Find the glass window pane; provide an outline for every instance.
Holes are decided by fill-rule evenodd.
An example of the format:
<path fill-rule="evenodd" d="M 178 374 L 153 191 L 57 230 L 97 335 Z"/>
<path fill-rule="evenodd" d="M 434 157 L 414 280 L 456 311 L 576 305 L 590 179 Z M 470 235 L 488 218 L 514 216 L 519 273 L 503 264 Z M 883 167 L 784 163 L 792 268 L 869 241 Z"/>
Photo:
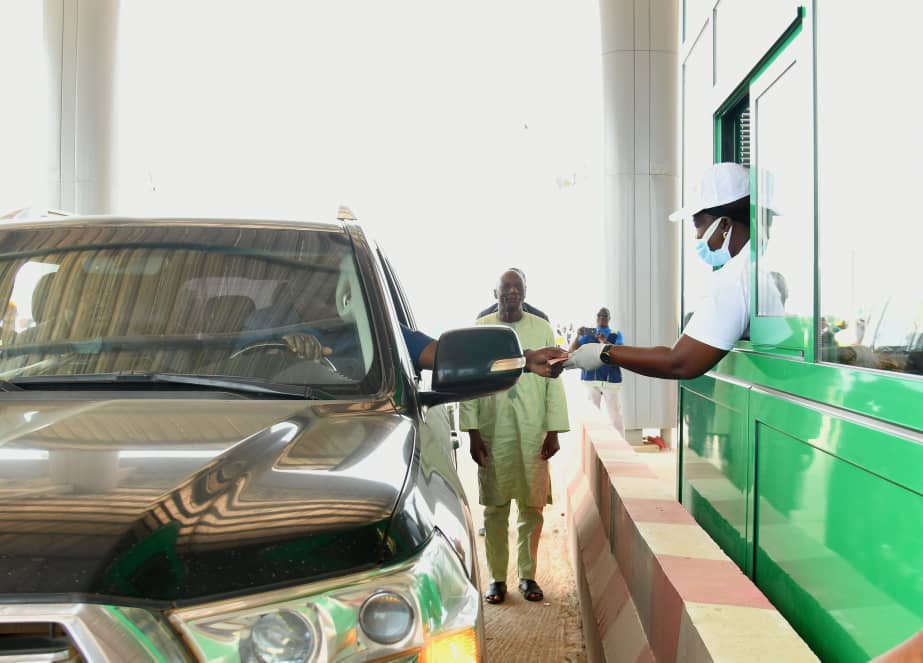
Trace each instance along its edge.
<path fill-rule="evenodd" d="M 796 18 L 799 2 L 791 0 L 740 0 L 724 1 L 712 2 L 714 9 L 716 64 L 716 83 L 719 88 L 726 89 L 743 79 L 754 62 L 770 49 L 772 45 Z"/>
<path fill-rule="evenodd" d="M 813 247 L 814 235 L 813 212 L 813 142 L 811 138 L 810 88 L 806 83 L 807 68 L 805 63 L 797 60 L 755 98 L 755 120 L 757 227 L 757 263 L 760 275 L 757 281 L 757 316 L 813 316 Z"/>
<path fill-rule="evenodd" d="M 701 33 L 683 65 L 683 134 L 684 138 L 683 163 L 683 200 L 688 201 L 702 174 L 714 161 L 714 141 L 713 120 L 709 102 L 712 86 L 712 53 L 711 29 L 709 24 Z M 682 221 L 683 253 L 683 327 L 699 301 L 707 291 L 707 286 L 712 270 L 695 254 L 694 229 L 690 220 Z"/>
<path fill-rule="evenodd" d="M 923 228 L 917 208 L 921 179 L 920 155 L 923 151 L 923 123 L 896 115 L 890 109 L 913 107 L 915 90 L 907 83 L 918 78 L 919 25 L 923 19 L 923 5 L 907 3 L 898 22 L 886 13 L 858 11 L 848 3 L 831 3 L 818 13 L 818 23 L 817 86 L 819 335 L 821 360 L 880 370 L 923 375 L 923 290 L 919 273 Z M 865 49 L 855 48 L 857 30 L 868 36 Z"/>

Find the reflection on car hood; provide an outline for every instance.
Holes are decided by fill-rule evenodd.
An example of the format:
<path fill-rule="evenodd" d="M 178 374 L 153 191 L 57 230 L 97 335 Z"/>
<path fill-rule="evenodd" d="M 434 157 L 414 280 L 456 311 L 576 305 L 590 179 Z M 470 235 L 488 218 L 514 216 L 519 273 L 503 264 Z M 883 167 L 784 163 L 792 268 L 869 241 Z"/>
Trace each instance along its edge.
<path fill-rule="evenodd" d="M 314 403 L 287 401 L 198 399 L 180 400 L 17 400 L 0 401 L 0 594 L 111 596 L 180 601 L 304 581 L 366 568 L 381 562 L 396 547 L 388 542 L 388 526 L 412 457 L 413 429 L 410 420 L 393 412 L 376 412 L 360 403 Z"/>

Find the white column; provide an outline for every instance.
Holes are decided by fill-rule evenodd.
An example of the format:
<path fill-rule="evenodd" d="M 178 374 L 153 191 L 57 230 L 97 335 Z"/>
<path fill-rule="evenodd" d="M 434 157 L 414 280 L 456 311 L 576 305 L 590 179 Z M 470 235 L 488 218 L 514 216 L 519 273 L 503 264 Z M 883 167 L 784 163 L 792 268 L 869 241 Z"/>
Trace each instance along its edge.
<path fill-rule="evenodd" d="M 605 297 L 612 313 L 612 326 L 621 329 L 627 345 L 673 345 L 679 325 L 679 228 L 667 221 L 667 215 L 678 206 L 679 177 L 678 158 L 678 25 L 679 9 L 677 0 L 600 0 L 604 89 L 604 200 L 606 275 Z M 623 406 L 627 438 L 640 439 L 640 428 L 673 428 L 676 424 L 677 385 L 673 382 L 646 378 L 625 371 L 624 375 Z"/>
<path fill-rule="evenodd" d="M 47 88 L 47 175 L 48 208 L 63 209 L 62 198 L 61 120 L 62 116 L 63 46 L 63 28 L 64 6 L 63 0 L 44 0 L 43 6 L 44 36 L 46 58 Z"/>
<path fill-rule="evenodd" d="M 106 213 L 112 210 L 115 186 L 114 145 L 115 129 L 115 70 L 119 0 L 44 0 L 45 38 L 49 78 L 49 160 L 49 206 L 76 213 Z"/>

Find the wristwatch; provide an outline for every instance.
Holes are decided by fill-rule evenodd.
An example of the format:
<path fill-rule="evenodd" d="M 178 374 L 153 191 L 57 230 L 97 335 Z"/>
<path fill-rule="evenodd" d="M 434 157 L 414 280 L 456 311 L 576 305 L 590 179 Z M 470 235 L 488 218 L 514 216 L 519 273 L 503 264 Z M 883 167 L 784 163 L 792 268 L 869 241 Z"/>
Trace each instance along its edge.
<path fill-rule="evenodd" d="M 603 364 L 610 365 L 613 363 L 609 353 L 610 349 L 614 346 L 611 344 L 605 344 L 602 348 L 600 354 L 600 359 Z"/>

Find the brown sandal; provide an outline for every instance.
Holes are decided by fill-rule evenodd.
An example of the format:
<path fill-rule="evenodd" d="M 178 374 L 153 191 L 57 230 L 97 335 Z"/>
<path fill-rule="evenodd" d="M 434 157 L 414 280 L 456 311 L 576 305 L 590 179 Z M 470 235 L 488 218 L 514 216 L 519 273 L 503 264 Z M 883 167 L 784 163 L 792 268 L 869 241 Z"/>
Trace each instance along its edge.
<path fill-rule="evenodd" d="M 507 587 L 505 582 L 492 582 L 484 596 L 486 602 L 492 604 L 498 604 L 504 602 L 507 591 Z"/>

